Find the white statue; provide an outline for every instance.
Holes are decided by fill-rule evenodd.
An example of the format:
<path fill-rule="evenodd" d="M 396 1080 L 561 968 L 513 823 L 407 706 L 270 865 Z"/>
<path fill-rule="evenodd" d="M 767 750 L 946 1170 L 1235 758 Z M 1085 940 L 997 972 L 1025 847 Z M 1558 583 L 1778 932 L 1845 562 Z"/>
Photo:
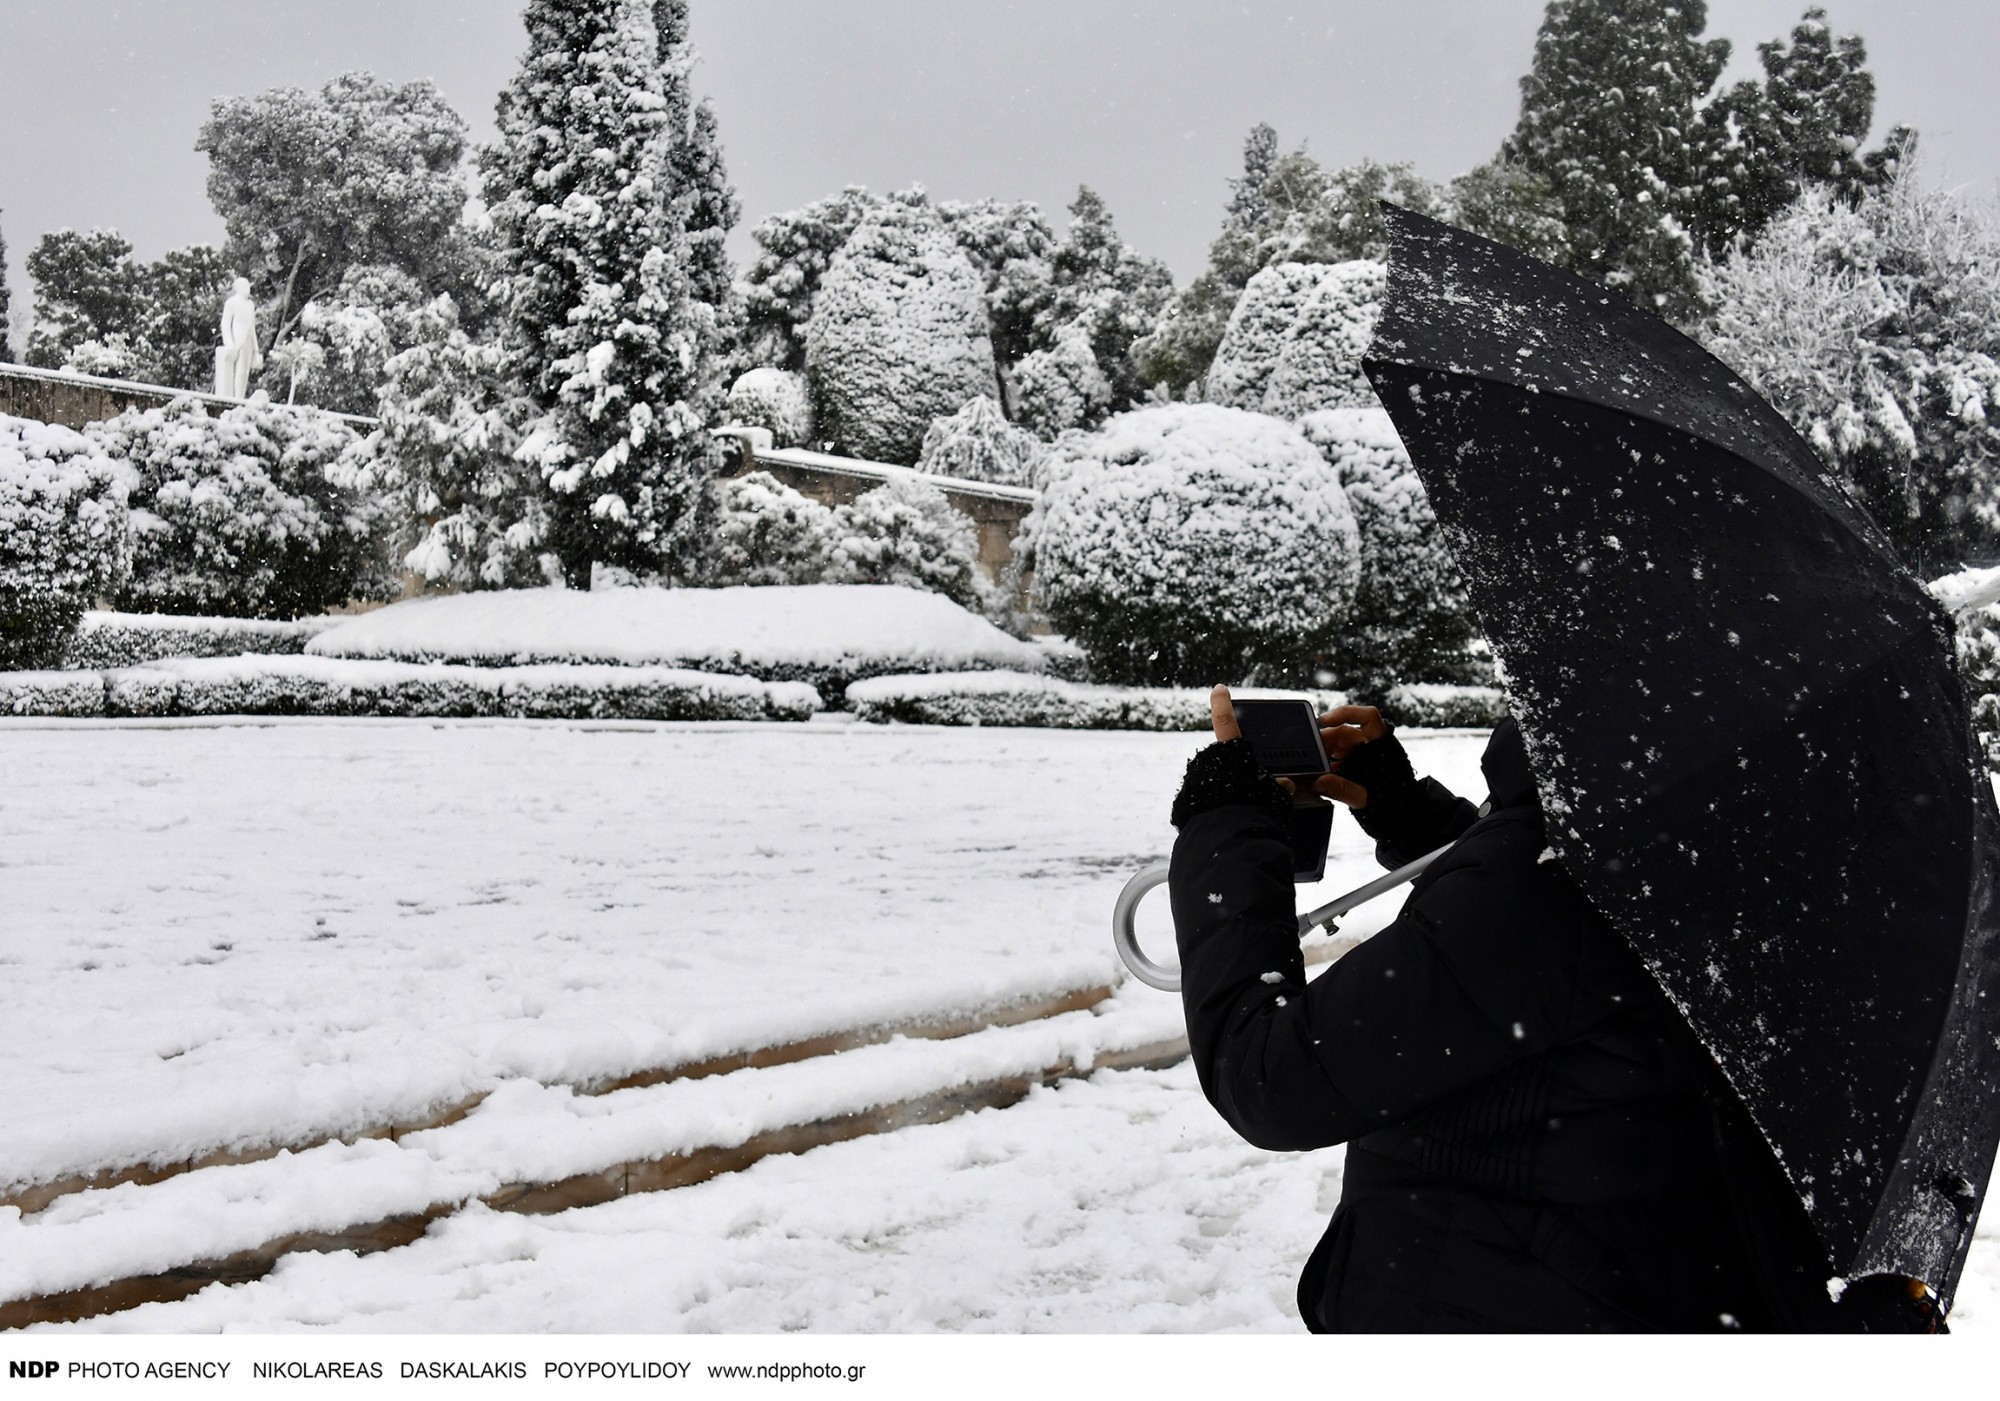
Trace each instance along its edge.
<path fill-rule="evenodd" d="M 239 277 L 234 282 L 232 294 L 224 303 L 219 328 L 222 343 L 216 354 L 215 392 L 219 396 L 240 400 L 247 398 L 250 376 L 263 365 L 258 343 L 255 305 L 251 297 L 251 285 L 248 279 Z"/>

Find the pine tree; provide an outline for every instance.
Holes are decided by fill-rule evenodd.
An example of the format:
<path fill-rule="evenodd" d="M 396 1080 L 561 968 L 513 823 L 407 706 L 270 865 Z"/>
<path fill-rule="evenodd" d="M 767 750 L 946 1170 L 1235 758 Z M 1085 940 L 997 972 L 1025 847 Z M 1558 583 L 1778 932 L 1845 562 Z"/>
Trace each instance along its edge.
<path fill-rule="evenodd" d="M 1574 267 L 1670 315 L 1687 316 L 1694 305 L 1693 244 L 1687 225 L 1697 215 L 1708 158 L 1700 111 L 1730 56 L 1728 40 L 1700 38 L 1706 23 L 1705 0 L 1551 0 L 1539 32 L 1531 71 L 1522 80 L 1522 107 L 1517 128 L 1503 146 L 1502 157 L 1546 179 L 1563 209 Z"/>
<path fill-rule="evenodd" d="M 1172 276 L 1162 262 L 1136 253 L 1120 238 L 1106 203 L 1090 188 L 1081 186 L 1069 209 L 1071 220 L 1063 242 L 1051 257 L 1053 293 L 1043 322 L 1051 345 L 1066 326 L 1081 326 L 1112 391 L 1110 408 L 1114 413 L 1134 406 L 1145 388 L 1131 354 L 1133 343 L 1153 330 L 1173 293 Z"/>
<path fill-rule="evenodd" d="M 529 0 L 524 17 L 530 48 L 499 106 L 500 142 L 484 153 L 483 165 L 507 274 L 502 295 L 514 368 L 537 413 L 519 452 L 538 467 L 546 498 L 545 544 L 571 587 L 587 587 L 596 562 L 644 574 L 685 572 L 694 551 L 699 516 L 718 456 L 706 432 L 717 399 L 712 315 L 691 296 L 686 200 L 673 200 L 672 102 L 664 91 L 658 29 L 646 0 Z"/>
<path fill-rule="evenodd" d="M 672 199 L 686 200 L 687 208 L 682 221 L 687 234 L 689 291 L 694 300 L 714 310 L 719 354 L 731 353 L 743 322 L 740 300 L 734 292 L 734 270 L 726 251 L 726 238 L 740 218 L 741 205 L 728 179 L 719 140 L 717 119 L 709 101 L 691 102 L 693 51 L 690 43 L 687 0 L 653 0 L 656 48 L 672 146 Z"/>
<path fill-rule="evenodd" d="M 1271 218 L 1271 204 L 1265 190 L 1278 157 L 1278 143 L 1276 129 L 1267 123 L 1258 123 L 1245 140 L 1243 174 L 1228 181 L 1232 194 L 1225 209 L 1227 226 L 1250 231 L 1260 230 Z"/>
<path fill-rule="evenodd" d="M 1864 153 L 1861 148 L 1873 118 L 1875 87 L 1862 38 L 1854 33 L 1836 37 L 1828 27 L 1824 9 L 1809 8 L 1792 32 L 1790 45 L 1779 39 L 1759 45 L 1765 80 L 1737 84 L 1704 110 L 1703 123 L 1710 136 L 1710 173 L 1703 194 L 1700 234 L 1710 253 L 1721 253 L 1737 235 L 1753 239 L 1810 185 L 1824 185 L 1849 203 L 1885 183 L 1908 135 L 1900 128 L 1882 152 Z"/>

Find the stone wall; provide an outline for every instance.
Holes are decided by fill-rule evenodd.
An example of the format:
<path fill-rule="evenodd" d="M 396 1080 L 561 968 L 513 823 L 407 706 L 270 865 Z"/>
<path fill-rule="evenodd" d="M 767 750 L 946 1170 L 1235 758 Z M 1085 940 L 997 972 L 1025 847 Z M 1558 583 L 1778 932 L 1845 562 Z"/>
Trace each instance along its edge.
<path fill-rule="evenodd" d="M 35 368 L 16 364 L 0 364 L 0 413 L 78 429 L 90 423 L 102 421 L 132 408 L 147 409 L 166 405 L 177 398 L 191 396 L 209 406 L 211 412 L 234 401 L 215 396 L 159 386 Z M 335 415 L 364 430 L 374 427 L 376 420 L 350 415 Z"/>

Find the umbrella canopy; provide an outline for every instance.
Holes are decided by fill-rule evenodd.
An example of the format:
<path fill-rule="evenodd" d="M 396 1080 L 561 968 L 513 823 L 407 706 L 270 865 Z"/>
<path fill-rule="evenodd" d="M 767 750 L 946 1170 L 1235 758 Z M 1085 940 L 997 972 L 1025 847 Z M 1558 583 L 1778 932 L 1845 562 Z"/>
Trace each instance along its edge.
<path fill-rule="evenodd" d="M 1719 361 L 1620 295 L 1475 236 L 1386 205 L 1393 240 L 1389 295 L 1365 368 L 1414 460 L 1508 682 L 1537 772 L 1556 857 L 1634 945 L 1715 1056 L 1783 1164 L 1839 1275 L 1898 1273 L 1920 1278 L 1950 1301 L 2000 1136 L 2000 827 L 1955 668 L 1951 623 L 1789 424 Z"/>

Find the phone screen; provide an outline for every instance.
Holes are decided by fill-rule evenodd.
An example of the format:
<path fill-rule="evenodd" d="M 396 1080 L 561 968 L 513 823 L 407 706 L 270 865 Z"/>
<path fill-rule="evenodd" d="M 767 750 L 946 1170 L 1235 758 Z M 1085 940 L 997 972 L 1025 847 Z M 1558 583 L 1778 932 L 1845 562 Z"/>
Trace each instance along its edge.
<path fill-rule="evenodd" d="M 1311 703 L 1304 700 L 1238 700 L 1234 702 L 1236 720 L 1244 738 L 1250 742 L 1260 769 L 1271 775 L 1322 774 L 1330 769 L 1319 739 L 1317 717 Z"/>

